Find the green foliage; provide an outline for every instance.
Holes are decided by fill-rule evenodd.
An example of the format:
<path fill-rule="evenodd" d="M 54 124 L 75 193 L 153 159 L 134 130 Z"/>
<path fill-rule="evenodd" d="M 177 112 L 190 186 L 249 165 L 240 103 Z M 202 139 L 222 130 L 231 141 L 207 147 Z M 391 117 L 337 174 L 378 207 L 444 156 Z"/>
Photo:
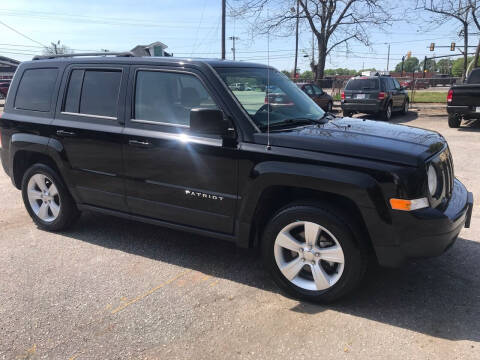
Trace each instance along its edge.
<path fill-rule="evenodd" d="M 452 75 L 456 77 L 460 77 L 462 76 L 463 68 L 464 60 L 463 62 L 463 57 L 462 57 L 453 61 L 452 70 Z M 474 59 L 474 57 L 472 56 L 467 58 L 467 67 Z M 479 62 L 477 62 L 477 66 L 479 66 L 480 64 L 480 59 L 479 57 Z"/>
<path fill-rule="evenodd" d="M 419 66 L 419 62 L 418 58 L 414 57 L 409 58 L 411 59 L 406 59 L 404 62 L 404 66 L 403 71 L 406 72 L 412 72 L 417 71 L 420 69 Z M 402 63 L 401 62 L 397 64 L 395 68 L 395 72 L 401 72 Z"/>
<path fill-rule="evenodd" d="M 450 70 L 452 66 L 453 62 L 451 59 L 445 58 L 444 59 L 440 59 L 437 63 L 437 71 L 442 74 L 450 74 Z"/>
<path fill-rule="evenodd" d="M 358 71 L 345 68 L 338 68 L 336 69 L 326 69 L 324 72 L 324 74 L 328 76 L 341 75 L 356 75 Z"/>
<path fill-rule="evenodd" d="M 313 81 L 314 77 L 314 73 L 312 71 L 308 70 L 307 70 L 300 74 L 299 79 L 303 81 Z"/>

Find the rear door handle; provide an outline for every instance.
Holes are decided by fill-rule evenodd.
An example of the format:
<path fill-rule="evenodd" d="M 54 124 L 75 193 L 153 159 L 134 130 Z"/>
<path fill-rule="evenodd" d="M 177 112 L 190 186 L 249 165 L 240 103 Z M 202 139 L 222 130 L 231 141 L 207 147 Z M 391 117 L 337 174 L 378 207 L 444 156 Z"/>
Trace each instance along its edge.
<path fill-rule="evenodd" d="M 76 136 L 76 133 L 74 132 L 63 130 L 57 130 L 56 133 L 57 135 L 62 136 L 67 136 L 71 137 Z"/>
<path fill-rule="evenodd" d="M 152 144 L 148 141 L 144 141 L 131 139 L 130 141 L 129 139 L 129 145 L 140 147 L 145 147 L 147 148 L 152 146 Z"/>

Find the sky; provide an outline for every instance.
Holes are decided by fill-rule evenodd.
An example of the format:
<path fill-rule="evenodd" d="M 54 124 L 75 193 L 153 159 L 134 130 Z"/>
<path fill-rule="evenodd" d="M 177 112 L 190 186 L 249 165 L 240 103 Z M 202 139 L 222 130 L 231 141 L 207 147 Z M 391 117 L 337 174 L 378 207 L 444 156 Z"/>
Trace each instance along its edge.
<path fill-rule="evenodd" d="M 179 57 L 200 57 L 219 58 L 221 54 L 221 0 L 159 0 L 155 1 L 139 0 L 84 0 L 80 1 L 64 0 L 11 0 L 0 3 L 0 21 L 7 25 L 0 24 L 0 55 L 23 61 L 31 59 L 33 55 L 42 53 L 42 46 L 59 40 L 76 52 L 97 51 L 104 49 L 111 51 L 128 51 L 138 44 L 148 44 L 159 40 L 168 46 L 167 51 Z M 327 58 L 326 68 L 343 68 L 358 69 L 374 67 L 379 70 L 386 70 L 388 46 L 390 42 L 390 71 L 408 51 L 421 60 L 426 56 L 452 54 L 448 48 L 439 48 L 433 53 L 428 50 L 430 42 L 448 47 L 453 40 L 459 45 L 463 41 L 458 35 L 458 25 L 454 22 L 433 29 L 420 19 L 417 14 L 398 15 L 396 22 L 382 31 L 375 29 L 370 30 L 371 48 L 355 42 L 350 44 L 350 53 L 341 47 Z M 237 0 L 229 0 L 227 4 L 227 37 L 234 36 L 241 38 L 236 42 L 236 60 L 267 63 L 281 70 L 293 70 L 295 43 L 295 36 L 280 37 L 275 34 L 266 35 L 251 37 L 251 19 L 232 15 L 232 8 L 238 4 Z M 310 58 L 303 56 L 311 53 L 312 44 L 311 32 L 302 27 L 299 42 L 299 67 L 302 71 L 309 69 Z M 226 40 L 227 58 L 232 59 L 232 41 Z M 477 45 L 478 36 L 471 36 L 471 45 Z M 266 55 L 269 47 L 269 61 Z"/>

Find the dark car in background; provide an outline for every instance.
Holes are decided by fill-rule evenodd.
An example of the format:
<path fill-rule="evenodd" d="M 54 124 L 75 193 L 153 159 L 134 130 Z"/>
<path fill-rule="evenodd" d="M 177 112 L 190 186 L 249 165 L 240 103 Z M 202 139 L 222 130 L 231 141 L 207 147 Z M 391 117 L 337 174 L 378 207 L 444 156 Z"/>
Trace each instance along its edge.
<path fill-rule="evenodd" d="M 480 68 L 478 68 L 473 70 L 468 77 L 465 84 L 455 85 L 450 88 L 447 95 L 447 103 L 448 121 L 449 127 L 454 128 L 460 127 L 462 119 L 480 119 Z"/>
<path fill-rule="evenodd" d="M 362 77 L 364 76 L 350 79 L 341 95 L 341 106 L 345 117 L 349 117 L 356 113 L 362 113 L 373 114 L 387 121 L 391 118 L 393 112 L 397 112 L 408 113 L 409 99 L 407 91 L 399 84 L 397 80 L 389 76 L 378 76 Z"/>
<path fill-rule="evenodd" d="M 297 86 L 309 96 L 313 100 L 324 110 L 331 113 L 333 106 L 333 98 L 328 94 L 321 88 L 314 84 L 308 83 L 297 83 Z"/>
<path fill-rule="evenodd" d="M 10 84 L 10 81 L 6 81 L 0 80 L 0 99 L 5 98 L 6 98 Z"/>

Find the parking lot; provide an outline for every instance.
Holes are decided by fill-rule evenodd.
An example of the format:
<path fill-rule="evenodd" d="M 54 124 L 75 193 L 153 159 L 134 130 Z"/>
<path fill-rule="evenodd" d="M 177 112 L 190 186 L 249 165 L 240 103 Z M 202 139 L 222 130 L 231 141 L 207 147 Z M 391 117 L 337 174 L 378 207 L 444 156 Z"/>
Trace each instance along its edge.
<path fill-rule="evenodd" d="M 41 231 L 34 226 L 23 206 L 21 195 L 2 170 L 0 180 L 0 359 L 280 359 L 480 359 L 480 207 L 475 204 L 471 228 L 463 230 L 456 244 L 441 257 L 410 262 L 399 269 L 370 268 L 362 288 L 351 296 L 333 305 L 321 306 L 291 299 L 279 292 L 262 268 L 260 260 L 255 254 L 238 250 L 228 243 L 98 214 L 85 213 L 71 230 L 57 234 Z M 456 175 L 480 202 L 480 122 L 471 122 L 458 129 L 449 129 L 444 108 L 433 110 L 423 108 L 403 116 L 395 115 L 392 122 L 440 131 L 448 140 L 454 159 Z"/>

